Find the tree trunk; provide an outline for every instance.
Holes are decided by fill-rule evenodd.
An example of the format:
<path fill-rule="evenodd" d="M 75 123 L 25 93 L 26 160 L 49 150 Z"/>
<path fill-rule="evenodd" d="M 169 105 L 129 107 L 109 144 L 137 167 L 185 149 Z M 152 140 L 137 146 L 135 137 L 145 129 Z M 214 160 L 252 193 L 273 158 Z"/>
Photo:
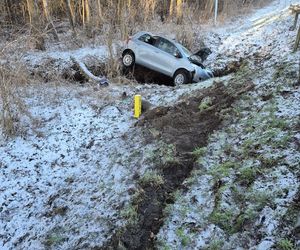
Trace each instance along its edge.
<path fill-rule="evenodd" d="M 85 12 L 85 0 L 82 0 L 81 3 L 82 7 L 81 5 L 82 9 L 82 25 L 85 26 L 86 25 Z"/>
<path fill-rule="evenodd" d="M 169 8 L 167 1 L 168 0 L 162 0 L 163 3 L 159 5 L 160 7 L 159 13 L 161 21 L 164 22 L 167 17 L 168 13 L 168 6 Z"/>
<path fill-rule="evenodd" d="M 121 2 L 124 0 L 118 0 L 117 3 L 117 18 L 116 16 L 117 21 L 117 25 L 120 25 L 121 24 L 121 20 L 122 6 Z"/>
<path fill-rule="evenodd" d="M 177 22 L 179 24 L 181 24 L 183 20 L 183 9 L 182 11 L 183 5 L 183 0 L 177 0 L 176 10 Z"/>
<path fill-rule="evenodd" d="M 51 17 L 49 13 L 48 3 L 47 0 L 42 0 L 44 15 L 49 25 L 51 33 L 53 34 L 55 40 L 58 41 L 59 41 L 58 35 L 56 29 L 54 25 Z"/>
<path fill-rule="evenodd" d="M 97 0 L 97 8 L 98 12 L 97 21 L 97 26 L 100 27 L 103 21 L 103 16 L 102 11 L 101 0 Z"/>
<path fill-rule="evenodd" d="M 74 23 L 74 16 L 71 4 L 71 1 L 69 0 L 65 0 L 65 4 L 67 8 L 67 13 L 71 28 L 72 28 L 73 33 L 74 37 L 76 35 Z"/>
<path fill-rule="evenodd" d="M 90 11 L 89 0 L 85 0 L 85 8 L 86 18 L 86 22 L 89 27 L 90 24 Z"/>
<path fill-rule="evenodd" d="M 32 25 L 34 13 L 34 5 L 33 0 L 26 0 L 27 5 L 27 9 L 29 18 L 30 25 Z"/>
<path fill-rule="evenodd" d="M 12 7 L 11 1 L 9 0 L 5 0 L 5 5 L 4 9 L 6 10 L 8 17 L 10 23 L 13 23 Z"/>
<path fill-rule="evenodd" d="M 175 4 L 174 3 L 175 0 L 170 0 L 169 14 L 169 18 L 170 16 L 172 19 L 173 16 Z"/>

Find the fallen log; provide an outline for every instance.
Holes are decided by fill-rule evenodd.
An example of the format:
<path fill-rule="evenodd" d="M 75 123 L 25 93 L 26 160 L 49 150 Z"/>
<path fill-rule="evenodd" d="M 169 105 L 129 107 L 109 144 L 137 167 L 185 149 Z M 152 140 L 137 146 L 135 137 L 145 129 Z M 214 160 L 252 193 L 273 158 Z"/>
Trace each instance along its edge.
<path fill-rule="evenodd" d="M 79 60 L 73 57 L 70 57 L 72 61 L 80 70 L 83 75 L 89 79 L 90 79 L 95 82 L 101 85 L 103 85 L 107 86 L 108 84 L 108 79 L 105 77 L 104 76 L 100 77 L 96 76 L 90 72 L 84 63 L 79 61 Z"/>

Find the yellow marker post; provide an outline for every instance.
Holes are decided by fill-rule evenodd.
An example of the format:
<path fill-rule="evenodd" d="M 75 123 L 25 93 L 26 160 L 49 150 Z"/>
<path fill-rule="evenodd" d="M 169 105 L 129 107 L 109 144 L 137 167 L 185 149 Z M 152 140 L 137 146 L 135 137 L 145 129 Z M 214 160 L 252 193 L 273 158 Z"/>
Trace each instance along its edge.
<path fill-rule="evenodd" d="M 134 118 L 139 118 L 141 116 L 142 108 L 142 99 L 141 95 L 135 95 L 134 98 Z"/>

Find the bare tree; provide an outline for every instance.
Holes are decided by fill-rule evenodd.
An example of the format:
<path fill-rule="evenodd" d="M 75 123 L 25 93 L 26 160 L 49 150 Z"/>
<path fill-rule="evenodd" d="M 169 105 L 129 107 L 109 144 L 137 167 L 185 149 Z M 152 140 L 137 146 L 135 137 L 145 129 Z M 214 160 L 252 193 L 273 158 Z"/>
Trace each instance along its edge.
<path fill-rule="evenodd" d="M 175 5 L 175 1 L 177 0 L 170 0 L 169 15 L 172 19 L 174 11 Z"/>
<path fill-rule="evenodd" d="M 27 8 L 29 19 L 30 24 L 32 25 L 34 16 L 35 16 L 35 11 L 34 4 L 33 0 L 26 0 L 27 6 Z"/>
<path fill-rule="evenodd" d="M 103 21 L 103 16 L 102 9 L 101 0 L 97 0 L 97 17 L 98 15 L 97 22 L 97 26 L 100 27 Z M 131 3 L 128 0 L 128 2 L 129 7 Z"/>
<path fill-rule="evenodd" d="M 183 15 L 183 1 L 181 0 L 177 0 L 176 11 L 177 23 L 182 23 Z"/>
<path fill-rule="evenodd" d="M 11 23 L 12 21 L 13 23 L 13 16 L 15 16 L 11 13 L 13 13 L 13 9 L 12 11 L 13 7 L 12 4 L 10 0 L 5 0 L 5 8 L 7 12 L 8 17 Z"/>
<path fill-rule="evenodd" d="M 65 0 L 65 4 L 67 8 L 65 9 L 67 9 L 67 13 L 71 28 L 73 32 L 73 35 L 76 35 L 74 21 L 74 15 L 72 7 L 71 2 L 70 0 Z M 101 0 L 97 0 L 99 1 Z"/>
<path fill-rule="evenodd" d="M 48 24 L 50 29 L 49 29 L 53 35 L 56 41 L 60 40 L 59 39 L 56 29 L 54 25 L 51 17 L 49 13 L 48 4 L 47 0 L 42 0 L 44 15 Z"/>

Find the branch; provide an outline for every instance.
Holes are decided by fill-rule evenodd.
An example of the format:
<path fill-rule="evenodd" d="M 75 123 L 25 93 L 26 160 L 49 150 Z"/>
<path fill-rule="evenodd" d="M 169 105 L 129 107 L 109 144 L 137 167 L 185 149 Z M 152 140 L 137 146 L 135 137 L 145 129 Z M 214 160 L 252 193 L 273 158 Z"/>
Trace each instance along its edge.
<path fill-rule="evenodd" d="M 84 75 L 88 78 L 91 79 L 101 85 L 108 85 L 108 81 L 105 76 L 99 77 L 98 77 L 94 75 L 91 73 L 83 62 L 81 62 L 75 58 L 74 57 L 70 57 L 73 62 L 79 67 L 83 75 Z"/>

